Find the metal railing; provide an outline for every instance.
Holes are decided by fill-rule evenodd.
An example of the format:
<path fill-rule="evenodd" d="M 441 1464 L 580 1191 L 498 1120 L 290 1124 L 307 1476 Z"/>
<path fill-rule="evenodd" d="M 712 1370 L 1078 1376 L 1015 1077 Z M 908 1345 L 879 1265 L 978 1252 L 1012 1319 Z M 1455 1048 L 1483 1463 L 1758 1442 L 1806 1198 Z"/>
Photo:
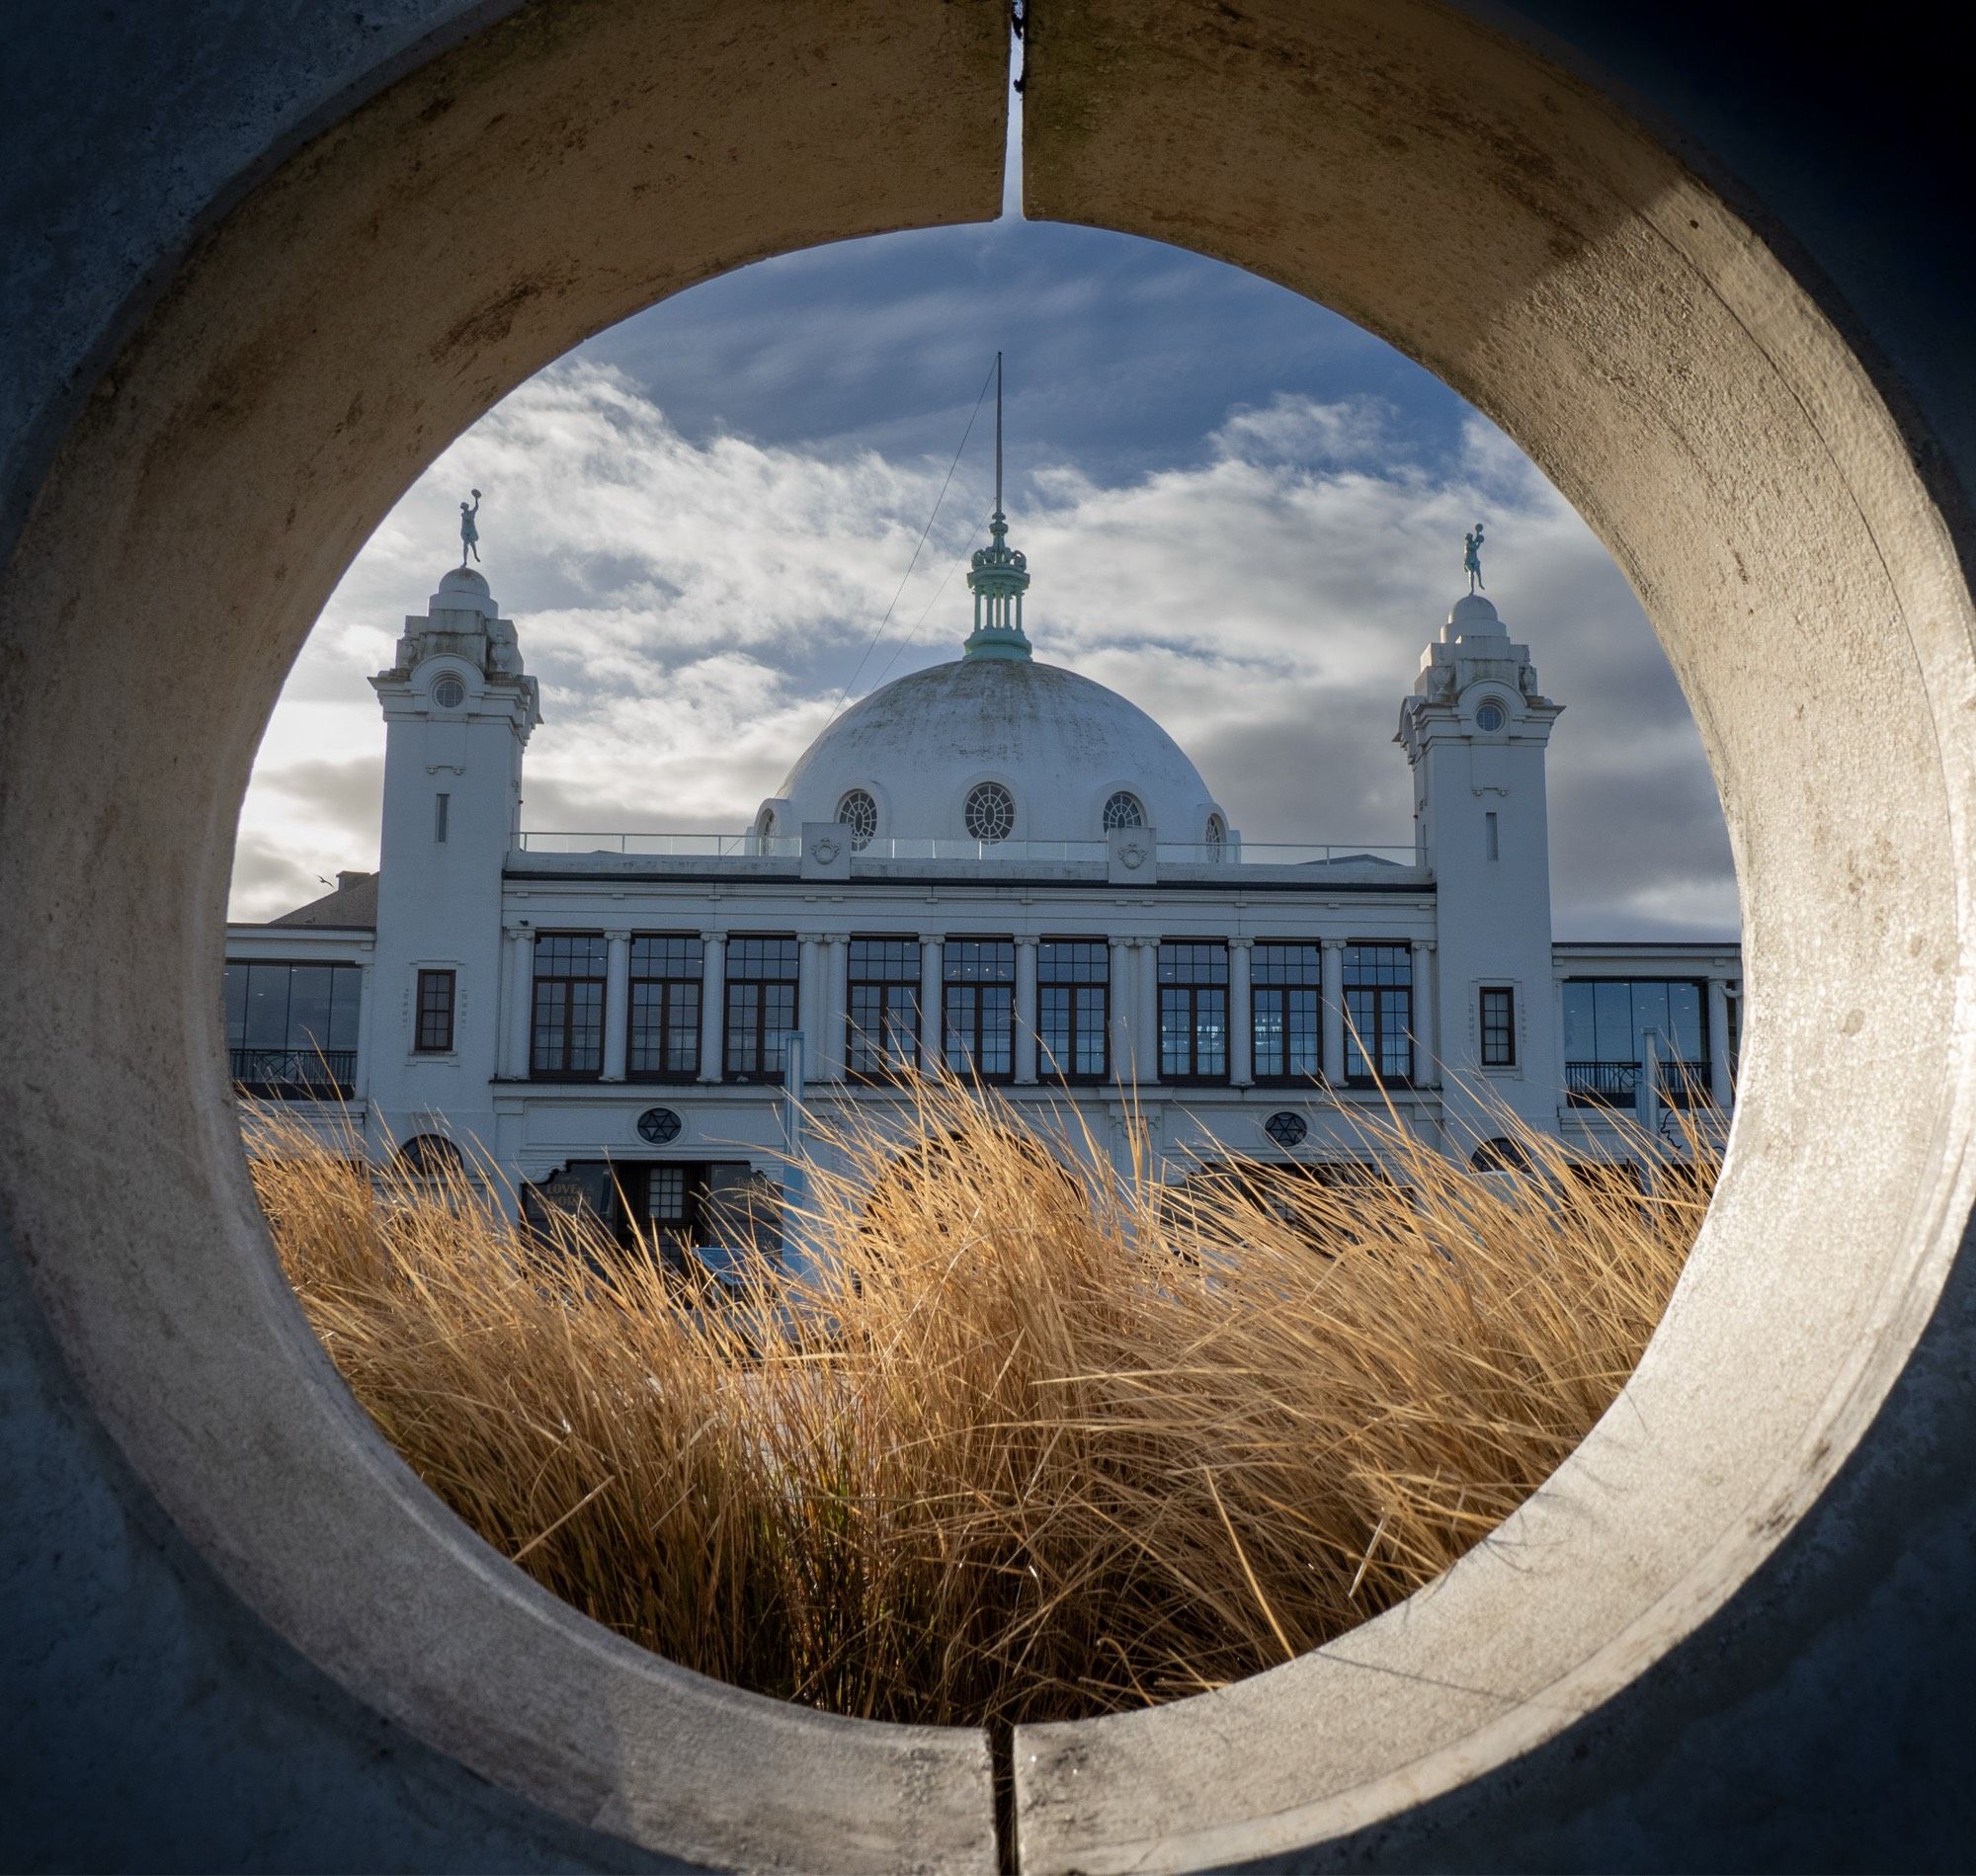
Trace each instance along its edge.
<path fill-rule="evenodd" d="M 1639 1061 L 1602 1062 L 1566 1062 L 1565 1085 L 1570 1105 L 1631 1106 L 1636 1104 L 1644 1067 Z M 1659 1065 L 1659 1097 L 1667 1105 L 1683 1108 L 1698 1107 L 1710 1101 L 1710 1065 L 1706 1062 L 1667 1061 Z"/>
<path fill-rule="evenodd" d="M 278 1099 L 347 1099 L 353 1091 L 357 1056 L 355 1051 L 321 1051 L 311 1046 L 297 1049 L 243 1048 L 230 1050 L 231 1077 L 236 1086 L 253 1095 Z"/>
<path fill-rule="evenodd" d="M 540 854 L 582 855 L 598 853 L 664 857 L 798 859 L 803 846 L 799 837 L 741 834 L 530 831 L 517 836 L 520 851 Z M 1196 843 L 1158 841 L 1156 859 L 1168 865 L 1262 865 L 1314 867 L 1414 866 L 1419 858 L 1414 846 L 1338 843 Z M 960 861 L 998 865 L 1106 862 L 1112 850 L 1105 839 L 1067 841 L 875 838 L 852 850 L 853 862 Z"/>
<path fill-rule="evenodd" d="M 665 857 L 705 857 L 720 858 L 765 857 L 794 859 L 801 856 L 800 837 L 763 837 L 751 831 L 739 834 L 696 833 L 581 832 L 524 832 L 518 836 L 518 845 L 523 851 L 551 854 L 609 853 Z"/>

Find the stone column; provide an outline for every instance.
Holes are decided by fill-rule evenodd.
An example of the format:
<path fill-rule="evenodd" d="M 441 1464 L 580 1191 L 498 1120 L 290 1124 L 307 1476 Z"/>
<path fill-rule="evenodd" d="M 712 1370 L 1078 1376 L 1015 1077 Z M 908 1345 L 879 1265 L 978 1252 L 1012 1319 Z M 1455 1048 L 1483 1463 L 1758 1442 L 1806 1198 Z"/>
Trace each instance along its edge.
<path fill-rule="evenodd" d="M 725 963 L 725 935 L 704 931 L 701 935 L 703 953 L 700 1083 L 719 1083 L 723 1076 Z"/>
<path fill-rule="evenodd" d="M 1136 978 L 1133 968 L 1133 939 L 1113 938 L 1109 941 L 1108 1027 L 1112 1081 L 1129 1086 L 1136 1074 L 1133 997 L 1136 991 Z"/>
<path fill-rule="evenodd" d="M 1228 1055 L 1229 1077 L 1232 1087 L 1245 1088 L 1254 1086 L 1253 1049 L 1252 938 L 1241 938 L 1229 939 Z"/>
<path fill-rule="evenodd" d="M 817 935 L 799 936 L 797 1026 L 804 1034 L 803 1060 L 805 1089 L 823 1079 L 820 1051 L 823 1043 L 822 1029 L 827 1020 L 826 997 L 824 985 L 825 940 Z"/>
<path fill-rule="evenodd" d="M 823 999 L 822 1031 L 811 1043 L 811 1053 L 817 1064 L 817 1080 L 840 1083 L 844 1076 L 848 1000 L 848 936 L 834 933 L 825 939 L 828 948 L 824 966 L 825 987 Z"/>
<path fill-rule="evenodd" d="M 1160 1031 L 1158 966 L 1159 939 L 1152 938 L 1142 938 L 1134 941 L 1140 956 L 1136 1004 L 1137 1049 L 1140 1086 L 1145 1087 L 1157 1086 L 1160 1081 Z"/>
<path fill-rule="evenodd" d="M 1038 1078 L 1038 962 L 1037 939 L 1032 937 L 1018 937 L 1016 940 L 1014 1078 L 1018 1085 L 1034 1085 Z"/>
<path fill-rule="evenodd" d="M 943 940 L 941 935 L 921 935 L 921 1068 L 929 1074 L 937 1072 L 944 1061 L 944 999 Z"/>
<path fill-rule="evenodd" d="M 628 1041 L 628 983 L 630 938 L 627 931 L 607 931 L 607 972 L 603 1019 L 604 1023 L 602 1081 L 620 1082 L 625 1081 Z"/>
<path fill-rule="evenodd" d="M 1413 1055 L 1412 1082 L 1417 1087 L 1436 1086 L 1440 1081 L 1436 1019 L 1438 999 L 1435 967 L 1437 944 L 1434 939 L 1415 939 L 1412 944 L 1412 1014 Z"/>
<path fill-rule="evenodd" d="M 531 1072 L 531 1022 L 533 1004 L 533 933 L 523 929 L 509 929 L 503 950 L 505 980 L 501 1005 L 503 1013 L 502 1076 L 515 1080 L 527 1079 Z"/>
<path fill-rule="evenodd" d="M 1336 1089 L 1345 1085 L 1345 1010 L 1343 980 L 1343 953 L 1346 940 L 1335 938 L 1321 939 L 1322 1018 L 1323 1033 L 1322 1068 L 1326 1081 Z"/>
<path fill-rule="evenodd" d="M 1734 1109 L 1734 1091 L 1730 1068 L 1728 996 L 1725 979 L 1711 975 L 1708 984 L 1708 1041 L 1710 1068 L 1710 1095 L 1715 1107 L 1725 1115 Z"/>

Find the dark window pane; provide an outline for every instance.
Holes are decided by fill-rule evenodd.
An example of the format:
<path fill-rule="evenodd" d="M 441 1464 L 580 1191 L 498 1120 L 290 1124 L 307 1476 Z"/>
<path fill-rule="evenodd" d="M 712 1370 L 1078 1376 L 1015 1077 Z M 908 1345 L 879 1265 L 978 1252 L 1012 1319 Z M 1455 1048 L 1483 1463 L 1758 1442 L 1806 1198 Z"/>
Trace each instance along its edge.
<path fill-rule="evenodd" d="M 333 997 L 330 1020 L 329 1048 L 341 1052 L 355 1052 L 359 1043 L 363 971 L 359 966 L 340 965 L 333 968 Z"/>
<path fill-rule="evenodd" d="M 1632 1025 L 1633 1047 L 1631 1059 L 1644 1061 L 1646 1052 L 1646 1035 L 1650 1029 L 1659 1036 L 1658 1051 L 1663 1058 L 1670 1053 L 1671 1036 L 1669 1031 L 1667 983 L 1660 981 L 1636 981 L 1632 986 Z"/>
<path fill-rule="evenodd" d="M 251 965 L 230 963 L 225 966 L 223 997 L 228 1048 L 235 1051 L 246 1047 L 248 985 Z"/>
<path fill-rule="evenodd" d="M 1597 1047 L 1595 986 L 1585 981 L 1567 981 L 1563 987 L 1564 1052 L 1566 1062 L 1588 1062 L 1600 1059 Z"/>
<path fill-rule="evenodd" d="M 1701 1011 L 1701 986 L 1691 982 L 1676 982 L 1669 985 L 1669 1019 L 1675 1050 L 1681 1059 L 1691 1062 L 1707 1060 L 1707 1051 L 1703 1044 Z"/>
<path fill-rule="evenodd" d="M 1622 980 L 1600 980 L 1595 985 L 1598 1060 L 1637 1062 L 1639 1058 L 1634 1046 L 1631 984 Z"/>
<path fill-rule="evenodd" d="M 283 1050 L 288 1046 L 288 1019 L 289 966 L 258 963 L 250 966 L 245 1013 L 245 1046 L 256 1049 Z"/>

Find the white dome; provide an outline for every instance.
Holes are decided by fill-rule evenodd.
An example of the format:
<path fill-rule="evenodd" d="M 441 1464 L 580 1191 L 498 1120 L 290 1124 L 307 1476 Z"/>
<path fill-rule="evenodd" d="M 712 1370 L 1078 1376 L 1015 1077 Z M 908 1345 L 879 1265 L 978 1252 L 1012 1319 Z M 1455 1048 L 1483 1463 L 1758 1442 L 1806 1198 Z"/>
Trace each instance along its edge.
<path fill-rule="evenodd" d="M 1461 638 L 1507 634 L 1507 628 L 1492 602 L 1479 593 L 1471 593 L 1456 600 L 1450 610 L 1444 638 Z"/>
<path fill-rule="evenodd" d="M 1119 694 L 1071 671 L 1024 658 L 971 657 L 908 675 L 865 697 L 826 729 L 792 769 L 777 799 L 766 805 L 780 834 L 795 834 L 804 822 L 857 821 L 846 800 L 861 790 L 876 804 L 876 839 L 966 840 L 968 797 L 985 783 L 999 783 L 1014 800 L 1014 817 L 1005 837 L 1020 841 L 1094 841 L 1104 839 L 1109 802 L 1115 822 L 1138 808 L 1139 822 L 1170 842 L 1208 840 L 1210 817 L 1225 831 L 1225 818 L 1191 760 L 1154 720 Z"/>

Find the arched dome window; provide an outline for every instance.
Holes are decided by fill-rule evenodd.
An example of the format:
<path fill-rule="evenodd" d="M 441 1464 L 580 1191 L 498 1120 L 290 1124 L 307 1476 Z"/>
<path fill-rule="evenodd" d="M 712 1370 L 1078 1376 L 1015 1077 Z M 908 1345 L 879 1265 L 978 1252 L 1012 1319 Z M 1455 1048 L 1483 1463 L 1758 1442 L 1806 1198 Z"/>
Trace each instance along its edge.
<path fill-rule="evenodd" d="M 397 1157 L 407 1172 L 416 1177 L 443 1178 L 456 1176 L 463 1172 L 463 1160 L 457 1145 L 452 1140 L 440 1135 L 423 1134 L 410 1137 L 398 1148 Z"/>
<path fill-rule="evenodd" d="M 851 845 L 854 851 L 862 851 L 869 845 L 877 830 L 878 813 L 876 801 L 868 791 L 855 787 L 843 796 L 838 806 L 836 817 L 839 823 L 848 827 L 851 834 Z"/>
<path fill-rule="evenodd" d="M 1128 790 L 1118 790 L 1110 795 L 1103 806 L 1102 827 L 1107 832 L 1116 829 L 1139 828 L 1145 825 L 1144 810 L 1138 798 Z"/>
<path fill-rule="evenodd" d="M 1012 794 L 1002 783 L 990 781 L 977 784 L 967 795 L 964 806 L 964 824 L 970 837 L 984 843 L 1001 842 L 1009 837 L 1015 825 L 1015 804 Z"/>
<path fill-rule="evenodd" d="M 1210 860 L 1220 858 L 1225 846 L 1226 834 L 1224 823 L 1218 814 L 1210 814 L 1207 820 L 1204 835 L 1204 842 Z"/>
<path fill-rule="evenodd" d="M 766 844 L 776 837 L 776 816 L 773 808 L 764 808 L 758 817 L 756 828 L 758 843 Z"/>

